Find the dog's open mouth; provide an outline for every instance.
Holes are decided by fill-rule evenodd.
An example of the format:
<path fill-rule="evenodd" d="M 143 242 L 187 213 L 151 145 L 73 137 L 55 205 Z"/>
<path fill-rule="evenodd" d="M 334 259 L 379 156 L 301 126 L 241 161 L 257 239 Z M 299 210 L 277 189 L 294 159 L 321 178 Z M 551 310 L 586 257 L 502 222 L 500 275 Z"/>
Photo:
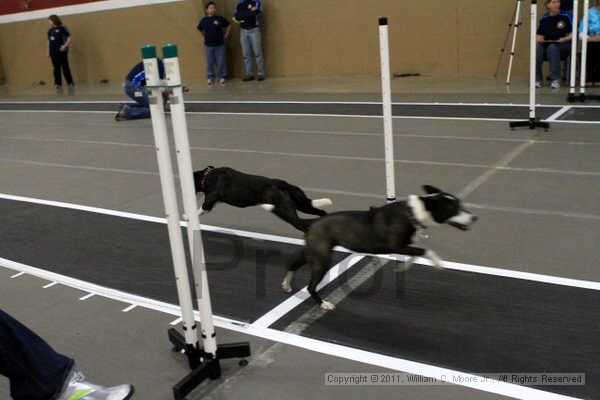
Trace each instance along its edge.
<path fill-rule="evenodd" d="M 451 221 L 447 223 L 452 226 L 461 230 L 465 231 L 469 230 L 470 226 L 468 225 L 461 224 L 456 222 Z"/>

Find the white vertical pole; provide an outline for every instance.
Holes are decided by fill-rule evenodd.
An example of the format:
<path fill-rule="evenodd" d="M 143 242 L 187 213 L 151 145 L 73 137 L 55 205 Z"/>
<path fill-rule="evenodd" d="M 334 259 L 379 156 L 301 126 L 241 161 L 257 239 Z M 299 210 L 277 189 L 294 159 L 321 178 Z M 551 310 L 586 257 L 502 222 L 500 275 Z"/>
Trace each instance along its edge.
<path fill-rule="evenodd" d="M 589 11 L 589 0 L 584 0 L 583 5 L 583 14 L 582 19 L 583 23 L 582 32 L 582 47 L 580 81 L 580 94 L 585 97 L 585 92 L 587 69 L 587 59 L 588 37 Z"/>
<path fill-rule="evenodd" d="M 531 23 L 530 38 L 530 80 L 529 84 L 530 88 L 530 104 L 529 115 L 530 121 L 534 121 L 536 114 L 536 66 L 537 44 L 537 0 L 531 0 L 531 18 L 530 25 Z"/>
<path fill-rule="evenodd" d="M 393 136 L 392 104 L 391 97 L 391 85 L 389 55 L 388 32 L 388 19 L 382 16 L 379 20 L 380 53 L 381 63 L 382 97 L 383 109 L 384 139 L 385 152 L 386 174 L 386 184 L 387 190 L 386 192 L 387 202 L 392 202 L 396 200 L 395 189 L 394 157 Z"/>
<path fill-rule="evenodd" d="M 180 223 L 171 158 L 161 91 L 162 82 L 159 73 L 158 61 L 156 57 L 156 50 L 154 46 L 142 46 L 142 53 L 147 87 L 152 91 L 149 95 L 149 102 L 161 184 L 167 222 L 178 295 L 182 313 L 183 328 L 186 344 L 196 347 L 198 343 L 198 337 L 193 312 L 193 305 L 187 269 L 187 265 Z"/>
<path fill-rule="evenodd" d="M 515 50 L 517 34 L 520 23 L 520 18 L 521 0 L 518 0 L 516 10 L 514 24 L 514 28 L 512 42 L 508 68 L 506 84 L 508 85 L 510 84 L 510 80 Z"/>
<path fill-rule="evenodd" d="M 202 241 L 194 181 L 192 163 L 184 104 L 181 76 L 179 66 L 177 46 L 173 44 L 168 44 L 162 47 L 167 85 L 172 92 L 170 99 L 170 105 L 171 115 L 183 201 L 187 223 L 187 228 L 197 300 L 201 322 L 201 330 L 205 352 L 212 354 L 215 358 L 217 348 L 210 295 Z"/>
<path fill-rule="evenodd" d="M 578 20 L 578 0 L 573 0 L 573 19 L 572 23 L 573 25 L 572 36 L 571 53 L 570 82 L 569 95 L 572 96 L 575 94 L 576 78 L 576 71 L 577 63 L 576 65 L 577 50 L 578 36 L 577 32 Z"/>

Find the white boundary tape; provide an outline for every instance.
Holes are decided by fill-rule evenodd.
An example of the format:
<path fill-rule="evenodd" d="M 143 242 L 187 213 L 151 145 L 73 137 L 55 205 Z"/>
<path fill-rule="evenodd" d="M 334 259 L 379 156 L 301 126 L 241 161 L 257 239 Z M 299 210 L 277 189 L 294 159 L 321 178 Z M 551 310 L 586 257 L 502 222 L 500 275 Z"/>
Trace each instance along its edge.
<path fill-rule="evenodd" d="M 463 271 L 539 282 L 594 290 L 600 290 L 600 282 L 559 277 L 526 272 L 507 269 L 444 261 L 444 268 Z M 113 210 L 67 203 L 24 197 L 5 194 L 0 194 L 0 199 L 12 200 L 89 212 L 137 220 L 166 224 L 166 219 L 162 218 Z M 202 230 L 257 239 L 297 245 L 303 245 L 305 240 L 275 235 L 218 227 L 207 225 L 201 225 Z M 401 255 L 375 255 L 375 257 L 402 261 L 406 258 Z M 431 260 L 418 257 L 415 262 L 424 265 L 432 266 Z M 338 246 L 334 250 L 345 252 L 350 252 L 346 249 Z M 184 222 L 180 224 L 185 227 Z"/>
<path fill-rule="evenodd" d="M 366 351 L 322 341 L 221 317 L 215 316 L 215 326 L 226 329 L 294 346 L 316 352 L 393 370 L 416 374 L 423 376 L 443 380 L 451 376 L 463 378 L 460 386 L 525 400 L 569 400 L 575 398 L 522 386 L 492 380 L 482 381 L 477 376 L 452 370 Z M 95 293 L 102 296 L 130 304 L 129 308 L 134 305 L 179 317 L 170 324 L 176 324 L 180 322 L 180 311 L 178 306 L 138 296 L 67 277 L 6 259 L 0 258 L 0 266 L 41 278 L 53 281 L 81 290 Z M 194 312 L 196 320 L 200 320 L 198 312 Z"/>

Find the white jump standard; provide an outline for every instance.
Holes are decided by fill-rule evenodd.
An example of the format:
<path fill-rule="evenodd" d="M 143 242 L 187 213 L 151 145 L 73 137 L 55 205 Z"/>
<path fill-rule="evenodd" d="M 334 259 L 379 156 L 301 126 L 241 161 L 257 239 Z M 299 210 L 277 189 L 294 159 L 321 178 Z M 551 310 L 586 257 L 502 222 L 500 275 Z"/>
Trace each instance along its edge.
<path fill-rule="evenodd" d="M 382 97 L 383 111 L 384 138 L 385 152 L 386 176 L 386 198 L 388 203 L 396 201 L 395 188 L 394 155 L 393 136 L 392 102 L 391 97 L 391 86 L 388 35 L 388 19 L 382 16 L 379 20 L 380 53 L 381 63 Z"/>
<path fill-rule="evenodd" d="M 529 120 L 509 122 L 509 125 L 511 129 L 518 127 L 528 127 L 533 130 L 538 127 L 548 130 L 550 126 L 549 123 L 540 121 L 536 119 L 536 68 L 537 46 L 537 42 L 536 38 L 537 34 L 537 0 L 531 0 L 531 11 L 530 15 L 531 19 L 530 44 L 530 73 L 529 88 L 530 92 L 529 105 Z"/>
<path fill-rule="evenodd" d="M 191 372 L 173 387 L 174 400 L 181 400 L 206 378 L 217 379 L 221 374 L 219 359 L 241 358 L 241 365 L 247 363 L 242 359 L 251 355 L 248 342 L 221 345 L 217 346 L 199 221 L 196 211 L 197 207 L 192 171 L 192 167 L 177 50 L 174 44 L 163 45 L 163 52 L 167 89 L 171 92 L 170 101 L 173 126 L 182 192 L 182 197 L 186 214 L 193 274 L 201 322 L 201 332 L 203 347 L 199 345 L 197 325 L 194 320 L 194 311 L 180 222 L 166 122 L 161 91 L 165 89 L 164 83 L 160 80 L 155 45 L 142 46 L 142 54 L 149 98 L 152 122 L 162 189 L 176 279 L 177 288 L 182 314 L 184 336 L 172 327 L 168 332 L 170 340 L 174 346 L 174 350 L 183 352 L 187 356 Z"/>
<path fill-rule="evenodd" d="M 575 95 L 576 78 L 575 74 L 576 62 L 577 32 L 577 24 L 578 0 L 574 0 L 573 6 L 574 6 L 572 43 L 571 62 L 570 88 L 567 101 L 572 102 L 578 101 L 583 102 L 587 100 L 600 100 L 600 95 L 592 95 L 586 94 L 587 65 L 588 41 L 589 7 L 589 0 L 584 0 L 583 4 L 582 29 L 582 45 L 580 71 L 580 91 L 579 95 Z"/>

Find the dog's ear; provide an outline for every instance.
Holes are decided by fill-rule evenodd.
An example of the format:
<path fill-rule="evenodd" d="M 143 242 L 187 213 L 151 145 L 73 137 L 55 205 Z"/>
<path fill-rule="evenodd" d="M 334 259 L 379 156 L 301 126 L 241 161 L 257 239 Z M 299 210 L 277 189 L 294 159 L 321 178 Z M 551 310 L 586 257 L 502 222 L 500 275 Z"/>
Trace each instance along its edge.
<path fill-rule="evenodd" d="M 428 194 L 431 194 L 442 193 L 442 190 L 430 185 L 423 185 L 422 187 L 424 191 Z"/>

